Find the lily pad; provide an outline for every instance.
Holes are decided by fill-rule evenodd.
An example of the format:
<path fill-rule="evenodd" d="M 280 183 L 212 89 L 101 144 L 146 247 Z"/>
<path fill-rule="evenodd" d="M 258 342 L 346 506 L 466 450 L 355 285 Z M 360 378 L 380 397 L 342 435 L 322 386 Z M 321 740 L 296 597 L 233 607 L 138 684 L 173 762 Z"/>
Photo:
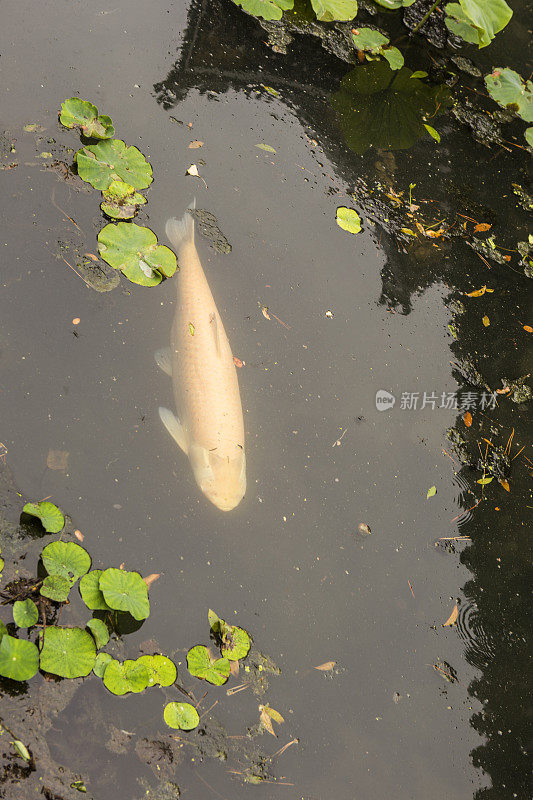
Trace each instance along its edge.
<path fill-rule="evenodd" d="M 42 552 L 42 557 L 43 563 L 49 575 L 57 575 L 73 582 L 89 571 L 91 564 L 91 559 L 86 550 L 79 545 L 72 542 L 66 542 L 58 541 L 51 543 L 44 548 Z"/>
<path fill-rule="evenodd" d="M 108 189 L 114 180 L 121 180 L 137 189 L 147 188 L 153 181 L 152 168 L 138 148 L 131 146 L 127 147 L 124 141 L 115 139 L 101 141 L 94 145 L 89 145 L 77 151 L 75 158 L 78 166 L 78 173 L 82 179 L 91 184 L 94 188 L 102 190 Z"/>
<path fill-rule="evenodd" d="M 38 620 L 39 613 L 37 607 L 33 601 L 29 598 L 22 601 L 16 601 L 13 606 L 13 616 L 15 624 L 20 628 L 26 628 L 35 625 Z"/>
<path fill-rule="evenodd" d="M 117 695 L 123 695 L 130 692 L 137 693 L 141 692 L 149 685 L 149 671 L 144 665 L 132 660 L 127 660 L 122 663 L 114 659 L 106 665 L 103 677 L 104 684 L 108 690 Z"/>
<path fill-rule="evenodd" d="M 81 596 L 86 606 L 91 610 L 110 610 L 109 606 L 106 602 L 99 586 L 99 581 L 103 571 L 96 569 L 84 575 L 80 580 L 79 589 Z"/>
<path fill-rule="evenodd" d="M 44 580 L 40 589 L 40 594 L 56 602 L 66 602 L 72 586 L 71 581 L 59 575 L 49 575 Z"/>
<path fill-rule="evenodd" d="M 105 214 L 115 219 L 129 219 L 135 216 L 139 207 L 147 202 L 146 198 L 135 190 L 133 186 L 122 181 L 112 181 L 109 187 L 102 192 L 103 200 L 100 207 Z"/>
<path fill-rule="evenodd" d="M 7 634 L 4 634 L 0 642 L 0 675 L 13 680 L 22 681 L 28 680 L 36 674 L 39 668 L 39 653 L 36 645 L 28 641 L 18 639 Z"/>
<path fill-rule="evenodd" d="M 106 139 L 114 136 L 115 132 L 111 118 L 106 115 L 99 115 L 97 107 L 91 103 L 74 97 L 66 100 L 62 104 L 59 118 L 62 125 L 70 129 L 76 127 L 80 128 L 81 132 L 88 138 Z"/>
<path fill-rule="evenodd" d="M 195 707 L 188 703 L 182 702 L 170 702 L 165 706 L 164 713 L 164 720 L 168 726 L 174 729 L 191 730 L 197 727 L 199 723 L 199 716 Z"/>
<path fill-rule="evenodd" d="M 361 230 L 361 219 L 355 210 L 345 207 L 339 207 L 337 210 L 336 220 L 338 225 L 344 230 L 352 234 L 358 234 Z"/>
<path fill-rule="evenodd" d="M 177 670 L 175 664 L 166 656 L 156 654 L 151 656 L 146 655 L 138 658 L 137 662 L 143 665 L 148 669 L 149 675 L 149 686 L 157 684 L 166 687 L 171 685 L 176 681 L 177 675 Z"/>
<path fill-rule="evenodd" d="M 376 54 L 380 52 L 381 48 L 389 44 L 389 38 L 377 30 L 365 27 L 356 28 L 352 35 L 354 44 L 357 50 L 366 51 Z"/>
<path fill-rule="evenodd" d="M 157 244 L 157 237 L 149 228 L 138 226 L 134 223 L 120 222 L 116 224 L 111 223 L 105 226 L 98 235 L 98 250 L 103 259 L 115 269 L 120 269 L 127 278 L 135 283 L 146 286 L 154 286 L 160 283 L 163 275 L 169 277 L 173 275 L 177 267 L 176 255 L 166 246 Z"/>
<path fill-rule="evenodd" d="M 101 652 L 97 654 L 93 669 L 94 674 L 98 677 L 103 678 L 105 670 L 109 662 L 114 660 L 110 654 L 106 652 Z"/>
<path fill-rule="evenodd" d="M 514 111 L 527 122 L 533 122 L 533 84 L 531 80 L 524 81 L 520 75 L 510 68 L 497 68 L 484 79 L 490 96 L 500 105 Z"/>
<path fill-rule="evenodd" d="M 5 634 L 7 634 L 7 628 L 4 622 L 0 620 L 0 641 Z"/>
<path fill-rule="evenodd" d="M 208 618 L 212 632 L 218 639 L 220 643 L 222 656 L 230 661 L 236 661 L 243 658 L 248 654 L 251 644 L 249 635 L 244 629 L 228 624 L 210 609 L 208 613 Z"/>
<path fill-rule="evenodd" d="M 114 568 L 110 568 L 102 572 L 99 581 L 99 585 L 106 602 L 111 608 L 123 611 L 127 611 L 137 620 L 145 619 L 149 614 L 149 603 L 146 585 L 139 573 L 122 570 Z"/>
<path fill-rule="evenodd" d="M 357 14 L 358 6 L 356 0 L 311 0 L 311 4 L 318 20 L 326 22 L 339 21 L 349 21 L 355 18 Z"/>
<path fill-rule="evenodd" d="M 449 3 L 444 7 L 448 16 L 445 20 L 447 27 L 454 33 L 460 36 L 468 42 L 478 44 L 479 48 L 489 45 L 497 33 L 503 29 L 511 19 L 513 12 L 504 0 L 459 0 L 459 3 Z"/>
<path fill-rule="evenodd" d="M 46 531 L 50 533 L 58 533 L 63 529 L 65 522 L 63 514 L 57 506 L 47 501 L 43 501 L 36 503 L 29 502 L 25 504 L 23 508 L 23 512 L 39 518 Z"/>
<path fill-rule="evenodd" d="M 96 659 L 96 649 L 93 637 L 86 631 L 76 627 L 72 628 L 49 626 L 44 633 L 44 641 L 40 656 L 40 666 L 43 671 L 67 678 L 74 678 L 87 676 L 92 670 Z M 40 640 L 43 640 L 43 633 L 40 633 Z"/>
<path fill-rule="evenodd" d="M 263 18 L 268 21 L 281 19 L 283 10 L 293 9 L 294 0 L 233 0 L 235 4 L 241 6 L 244 11 L 254 16 Z"/>
<path fill-rule="evenodd" d="M 408 7 L 412 5 L 416 0 L 375 0 L 376 3 L 381 6 L 388 9 L 395 10 L 402 7 Z"/>
<path fill-rule="evenodd" d="M 226 658 L 221 658 L 212 661 L 210 657 L 209 652 L 205 646 L 197 645 L 189 650 L 187 656 L 187 663 L 190 674 L 201 679 L 204 679 L 213 684 L 219 686 L 224 684 L 229 676 L 230 672 L 230 661 Z"/>
<path fill-rule="evenodd" d="M 442 86 L 433 87 L 412 76 L 412 72 L 407 67 L 393 72 L 385 61 L 376 61 L 356 68 L 341 79 L 340 89 L 332 97 L 330 102 L 339 115 L 339 123 L 347 144 L 354 152 L 362 153 L 372 145 L 379 148 L 397 150 L 410 148 L 418 138 L 425 136 L 424 115 L 434 115 L 437 108 L 444 109 L 451 103 L 449 90 Z"/>
<path fill-rule="evenodd" d="M 106 624 L 101 620 L 97 618 L 93 618 L 87 622 L 87 626 L 94 638 L 97 650 L 103 647 L 108 643 L 110 637 L 109 635 L 109 631 Z"/>

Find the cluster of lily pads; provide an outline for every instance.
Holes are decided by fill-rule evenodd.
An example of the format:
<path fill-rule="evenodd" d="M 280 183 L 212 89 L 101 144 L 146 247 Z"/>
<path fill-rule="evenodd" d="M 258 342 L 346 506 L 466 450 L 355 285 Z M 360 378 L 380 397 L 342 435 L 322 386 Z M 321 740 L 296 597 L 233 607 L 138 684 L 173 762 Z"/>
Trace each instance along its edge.
<path fill-rule="evenodd" d="M 144 621 L 150 613 L 147 584 L 138 572 L 115 568 L 91 569 L 91 556 L 80 544 L 59 539 L 46 545 L 41 554 L 42 564 L 47 573 L 44 578 L 26 582 L 14 591 L 15 596 L 24 597 L 13 601 L 13 624 L 18 630 L 14 636 L 0 620 L 0 676 L 16 681 L 28 681 L 40 670 L 64 678 L 87 677 L 92 671 L 112 694 L 139 693 L 152 686 L 169 687 L 177 681 L 177 668 L 170 658 L 162 654 L 142 655 L 136 659 L 119 660 L 103 650 L 110 640 L 110 634 L 116 627 L 119 614 L 130 615 L 135 621 Z M 232 662 L 245 658 L 250 648 L 250 637 L 244 629 L 228 624 L 210 609 L 208 616 L 212 637 L 220 650 L 220 657 L 216 657 L 203 645 L 195 645 L 187 652 L 187 666 L 191 675 L 220 687 L 228 680 Z M 70 592 L 78 581 L 79 593 L 88 610 L 95 612 L 84 627 L 63 627 L 48 620 L 46 611 L 68 602 Z M 47 501 L 24 504 L 23 512 L 39 518 L 47 533 L 61 533 L 65 524 L 64 516 L 58 507 Z M 170 727 L 191 730 L 199 724 L 197 709 L 189 703 L 169 702 L 164 709 L 164 720 Z M 20 632 L 41 625 L 35 641 L 20 637 Z"/>
<path fill-rule="evenodd" d="M 60 123 L 69 129 L 77 128 L 85 139 L 97 140 L 94 144 L 87 143 L 75 153 L 75 158 L 79 177 L 102 192 L 101 209 L 108 218 L 121 221 L 107 224 L 98 235 L 98 250 L 103 259 L 112 267 L 120 270 L 132 282 L 146 286 L 158 285 L 165 277 L 171 277 L 177 269 L 176 255 L 168 247 L 158 244 L 156 235 L 151 229 L 123 220 L 131 220 L 147 199 L 138 191 L 148 188 L 153 180 L 152 167 L 136 146 L 127 146 L 123 140 L 113 138 L 116 131 L 110 116 L 99 114 L 96 105 L 75 97 L 65 100 L 62 104 L 59 116 Z"/>

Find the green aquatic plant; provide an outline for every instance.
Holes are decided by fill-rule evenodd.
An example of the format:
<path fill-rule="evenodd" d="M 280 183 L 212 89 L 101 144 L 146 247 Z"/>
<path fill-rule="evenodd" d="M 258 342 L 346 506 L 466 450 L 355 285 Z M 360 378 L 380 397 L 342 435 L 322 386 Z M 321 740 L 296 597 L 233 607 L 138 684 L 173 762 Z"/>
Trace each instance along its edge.
<path fill-rule="evenodd" d="M 133 660 L 126 660 L 122 663 L 117 660 L 113 659 L 106 664 L 103 676 L 103 682 L 107 689 L 114 694 L 119 695 L 123 695 L 129 693 L 139 693 L 148 687 L 150 676 L 149 672 L 145 665 L 139 663 Z"/>
<path fill-rule="evenodd" d="M 190 730 L 196 728 L 199 723 L 199 716 L 197 710 L 191 704 L 183 702 L 170 702 L 165 706 L 164 713 L 164 720 L 167 725 L 173 729 Z"/>
<path fill-rule="evenodd" d="M 95 641 L 96 648 L 100 649 L 108 643 L 110 636 L 107 625 L 101 619 L 94 617 L 87 622 L 87 625 Z"/>
<path fill-rule="evenodd" d="M 29 598 L 25 600 L 15 601 L 13 608 L 13 616 L 15 624 L 20 628 L 25 628 L 30 627 L 36 624 L 38 620 L 39 614 L 37 607 L 33 601 Z"/>
<path fill-rule="evenodd" d="M 197 645 L 190 649 L 187 654 L 187 663 L 190 674 L 201 679 L 204 679 L 213 684 L 219 686 L 224 684 L 228 679 L 230 672 L 230 661 L 226 658 L 222 658 L 216 659 L 212 658 L 207 648 L 201 645 Z"/>
<path fill-rule="evenodd" d="M 40 519 L 43 526 L 48 533 L 58 533 L 63 529 L 65 522 L 63 514 L 57 506 L 47 501 L 41 501 L 36 503 L 32 502 L 26 503 L 23 508 L 23 512 L 30 515 L 38 517 Z"/>
<path fill-rule="evenodd" d="M 268 21 L 281 19 L 284 10 L 292 9 L 295 0 L 233 0 L 235 4 L 241 6 L 243 10 L 254 16 L 263 18 Z"/>
<path fill-rule="evenodd" d="M 103 571 L 96 569 L 84 575 L 80 580 L 79 589 L 81 596 L 86 606 L 91 610 L 111 610 L 109 605 L 105 601 L 104 597 L 99 585 L 99 581 Z"/>
<path fill-rule="evenodd" d="M 446 16 L 445 23 L 450 31 L 470 43 L 477 44 L 480 49 L 490 44 L 497 33 L 505 27 L 511 19 L 513 12 L 504 0 L 459 0 L 459 3 L 448 3 L 445 7 Z"/>
<path fill-rule="evenodd" d="M 490 96 L 501 106 L 515 113 L 527 122 L 533 122 L 533 82 L 529 79 L 525 81 L 518 73 L 509 68 L 496 67 L 491 74 L 485 76 L 485 83 Z M 533 147 L 533 127 L 528 127 L 524 134 L 528 144 Z"/>
<path fill-rule="evenodd" d="M 146 198 L 135 190 L 133 186 L 121 180 L 113 180 L 108 188 L 102 191 L 103 200 L 100 206 L 103 212 L 108 216 L 114 219 L 129 219 L 134 217 L 139 207 L 147 202 Z"/>
<path fill-rule="evenodd" d="M 237 661 L 246 657 L 250 649 L 251 644 L 249 634 L 242 628 L 228 624 L 213 611 L 209 608 L 208 619 L 211 630 L 217 641 L 220 646 L 222 658 L 226 658 L 230 661 Z"/>
<path fill-rule="evenodd" d="M 69 580 L 59 575 L 49 575 L 44 579 L 40 589 L 40 593 L 42 596 L 57 602 L 66 602 L 68 598 L 72 584 Z"/>
<path fill-rule="evenodd" d="M 42 561 L 49 575 L 62 577 L 73 583 L 90 569 L 91 563 L 91 559 L 86 550 L 76 543 L 70 542 L 57 541 L 51 543 L 44 548 L 42 552 Z"/>
<path fill-rule="evenodd" d="M 103 571 L 99 579 L 99 587 L 108 606 L 113 609 L 129 612 L 135 620 L 142 620 L 148 617 L 150 613 L 147 587 L 140 574 L 136 572 L 110 568 Z"/>
<path fill-rule="evenodd" d="M 101 652 L 97 654 L 93 668 L 93 671 L 96 676 L 100 678 L 103 678 L 107 664 L 114 659 L 109 653 L 105 652 Z"/>
<path fill-rule="evenodd" d="M 177 670 L 175 665 L 167 656 L 156 654 L 151 656 L 147 655 L 140 656 L 136 661 L 147 668 L 149 675 L 148 686 L 157 685 L 164 687 L 170 686 L 176 681 L 177 675 Z"/>
<path fill-rule="evenodd" d="M 33 677 L 37 672 L 39 668 L 39 652 L 35 644 L 29 641 L 18 639 L 4 632 L 0 642 L 0 675 L 7 678 L 17 681 L 26 681 Z"/>
<path fill-rule="evenodd" d="M 318 20 L 323 22 L 344 21 L 350 21 L 356 17 L 358 9 L 358 5 L 356 0 L 311 0 L 311 4 Z"/>
<path fill-rule="evenodd" d="M 93 637 L 86 631 L 76 627 L 71 628 L 67 627 L 47 626 L 45 631 L 41 632 L 39 637 L 41 646 L 40 659 L 40 666 L 43 671 L 67 678 L 85 677 L 92 671 L 96 656 L 96 647 Z"/>
<path fill-rule="evenodd" d="M 337 209 L 336 220 L 338 225 L 344 230 L 352 234 L 358 234 L 361 230 L 361 219 L 355 210 L 345 207 L 340 207 Z"/>
<path fill-rule="evenodd" d="M 80 177 L 97 189 L 106 190 L 110 187 L 113 181 L 121 180 L 130 185 L 135 189 L 145 189 L 153 182 L 152 168 L 138 148 L 134 146 L 126 146 L 124 141 L 116 139 L 102 141 L 97 144 L 84 147 L 77 151 L 75 157 Z"/>
<path fill-rule="evenodd" d="M 61 106 L 59 118 L 61 124 L 70 129 L 75 128 L 79 128 L 82 134 L 88 138 L 106 139 L 114 136 L 115 132 L 111 118 L 106 115 L 100 115 L 96 106 L 89 102 L 74 97 L 64 101 Z"/>
<path fill-rule="evenodd" d="M 377 4 L 387 9 L 394 10 L 404 7 L 408 7 L 412 5 L 416 0 L 374 0 Z"/>
<path fill-rule="evenodd" d="M 121 270 L 130 281 L 146 286 L 153 286 L 159 284 L 163 278 L 172 276 L 177 268 L 177 260 L 174 252 L 164 245 L 158 245 L 156 236 L 149 228 L 130 223 L 120 222 L 115 224 L 110 223 L 103 228 L 98 235 L 98 250 L 103 259 L 115 269 Z"/>
<path fill-rule="evenodd" d="M 371 28 L 356 28 L 352 33 L 353 42 L 357 50 L 362 52 L 369 53 L 373 56 L 383 56 L 388 62 L 391 69 L 396 70 L 400 69 L 404 64 L 404 60 L 403 56 L 398 48 L 391 46 L 389 38 L 381 33 L 381 32 Z"/>

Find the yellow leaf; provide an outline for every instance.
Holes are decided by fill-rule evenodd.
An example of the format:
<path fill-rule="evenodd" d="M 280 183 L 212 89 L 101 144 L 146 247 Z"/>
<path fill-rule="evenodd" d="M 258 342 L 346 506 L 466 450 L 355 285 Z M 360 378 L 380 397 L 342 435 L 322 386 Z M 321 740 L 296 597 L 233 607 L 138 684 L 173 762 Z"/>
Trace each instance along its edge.
<path fill-rule="evenodd" d="M 508 492 L 510 492 L 510 486 L 507 480 L 505 479 L 499 479 L 499 482 L 502 487 Z"/>
<path fill-rule="evenodd" d="M 481 287 L 483 288 L 470 292 L 472 293 L 467 293 L 467 295 L 465 296 L 472 297 L 478 297 L 484 295 L 487 290 L 486 286 Z"/>
<path fill-rule="evenodd" d="M 482 319 L 483 324 L 486 328 L 487 327 L 490 325 L 490 320 L 488 316 L 486 314 Z"/>
<path fill-rule="evenodd" d="M 472 414 L 468 411 L 464 414 L 463 418 L 464 422 L 467 427 L 470 427 L 472 424 Z"/>
<path fill-rule="evenodd" d="M 276 734 L 273 728 L 272 721 L 270 717 L 266 711 L 263 706 L 259 706 L 260 712 L 260 724 L 272 735 L 276 738 Z"/>
<path fill-rule="evenodd" d="M 443 627 L 450 626 L 454 625 L 456 623 L 458 616 L 458 607 L 456 603 L 449 617 L 446 622 L 442 625 Z"/>
<path fill-rule="evenodd" d="M 488 476 L 490 477 L 484 477 L 478 480 L 477 481 L 478 484 L 482 485 L 486 485 L 490 483 L 493 479 L 493 476 Z"/>
<path fill-rule="evenodd" d="M 331 671 L 335 667 L 336 663 L 335 661 L 328 661 L 330 662 L 325 662 L 325 663 L 315 667 L 313 668 L 320 671 Z"/>
<path fill-rule="evenodd" d="M 489 230 L 492 226 L 488 223 L 478 223 L 474 228 L 474 232 L 481 232 Z"/>
<path fill-rule="evenodd" d="M 271 320 L 271 318 L 268 312 L 268 307 L 264 306 L 262 306 L 261 309 L 263 315 L 267 320 Z"/>
<path fill-rule="evenodd" d="M 401 232 L 402 232 L 405 234 L 410 235 L 414 237 L 416 237 L 416 235 L 411 229 L 407 228 L 401 228 Z"/>
<path fill-rule="evenodd" d="M 523 328 L 526 332 L 533 333 L 533 327 L 532 327 L 528 325 L 524 325 Z"/>
<path fill-rule="evenodd" d="M 202 147 L 204 143 L 202 141 L 198 140 L 194 140 L 193 142 L 192 140 L 188 146 L 189 149 L 196 149 Z"/>

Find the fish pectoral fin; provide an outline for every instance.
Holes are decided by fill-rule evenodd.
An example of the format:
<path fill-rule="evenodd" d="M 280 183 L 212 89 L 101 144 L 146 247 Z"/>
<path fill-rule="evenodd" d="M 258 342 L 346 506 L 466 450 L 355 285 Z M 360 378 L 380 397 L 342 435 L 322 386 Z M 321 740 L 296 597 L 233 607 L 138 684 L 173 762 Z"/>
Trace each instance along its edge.
<path fill-rule="evenodd" d="M 219 332 L 218 325 L 215 313 L 211 313 L 209 321 L 212 334 L 214 338 L 217 355 L 220 357 L 221 353 Z"/>
<path fill-rule="evenodd" d="M 164 425 L 169 433 L 186 455 L 188 454 L 188 450 L 186 433 L 184 427 L 172 411 L 164 407 L 159 407 L 159 415 Z"/>
<path fill-rule="evenodd" d="M 209 452 L 205 447 L 195 444 L 191 444 L 188 454 L 192 469 L 199 486 L 202 487 L 204 481 L 213 477 L 213 472 L 209 457 Z"/>
<path fill-rule="evenodd" d="M 163 372 L 165 372 L 168 376 L 172 376 L 171 355 L 170 347 L 164 347 L 166 348 L 161 348 L 155 352 L 154 356 L 157 364 Z"/>

